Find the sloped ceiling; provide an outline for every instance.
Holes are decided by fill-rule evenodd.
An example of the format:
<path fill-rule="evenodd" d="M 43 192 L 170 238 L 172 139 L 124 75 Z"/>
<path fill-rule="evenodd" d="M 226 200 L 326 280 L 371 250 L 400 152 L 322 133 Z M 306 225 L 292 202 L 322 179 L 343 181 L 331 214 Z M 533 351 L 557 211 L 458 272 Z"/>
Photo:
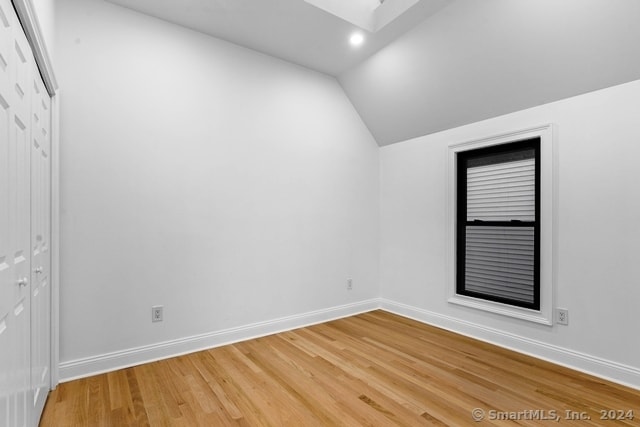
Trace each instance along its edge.
<path fill-rule="evenodd" d="M 640 79 L 640 0 L 456 0 L 362 63 L 339 76 L 339 81 L 380 145 L 386 145 L 611 86 Z"/>
<path fill-rule="evenodd" d="M 107 0 L 121 6 L 211 35 L 215 37 L 331 75 L 336 76 L 359 63 L 452 1 L 448 0 L 420 0 L 406 12 L 378 31 L 373 32 L 367 31 L 304 0 Z M 357 48 L 352 47 L 347 40 L 355 30 L 365 35 L 365 43 Z M 408 0 L 386 0 L 384 10 L 396 3 L 403 3 Z M 378 0 L 367 0 L 367 3 L 379 4 Z M 351 2 L 357 0 L 337 0 Z"/>
<path fill-rule="evenodd" d="M 368 39 L 360 49 L 354 49 L 345 42 L 349 34 L 358 27 L 300 0 L 107 0 L 235 43 L 336 77 L 378 143 L 382 146 L 634 80 L 640 79 L 640 0 L 421 0 L 398 19 L 376 33 L 367 33 Z"/>

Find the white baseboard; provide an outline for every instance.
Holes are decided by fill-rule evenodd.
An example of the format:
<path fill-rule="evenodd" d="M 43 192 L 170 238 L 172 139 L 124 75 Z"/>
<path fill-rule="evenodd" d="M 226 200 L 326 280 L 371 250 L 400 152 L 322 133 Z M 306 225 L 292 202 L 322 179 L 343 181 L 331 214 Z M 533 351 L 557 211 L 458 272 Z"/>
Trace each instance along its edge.
<path fill-rule="evenodd" d="M 541 359 L 636 389 L 640 390 L 640 369 L 546 343 L 469 322 L 385 299 L 380 299 L 380 308 L 389 312 L 469 337 Z"/>
<path fill-rule="evenodd" d="M 189 353 L 230 344 L 371 311 L 380 309 L 463 335 L 544 360 L 640 390 L 640 369 L 579 352 L 469 322 L 385 299 L 372 299 L 364 301 L 252 324 L 164 342 L 61 363 L 59 369 L 60 381 L 63 382 Z"/>
<path fill-rule="evenodd" d="M 354 303 L 300 314 L 208 333 L 114 352 L 60 363 L 59 370 L 60 382 L 65 382 L 98 374 L 163 359 L 260 337 L 358 314 L 374 310 L 380 307 L 378 298 Z"/>

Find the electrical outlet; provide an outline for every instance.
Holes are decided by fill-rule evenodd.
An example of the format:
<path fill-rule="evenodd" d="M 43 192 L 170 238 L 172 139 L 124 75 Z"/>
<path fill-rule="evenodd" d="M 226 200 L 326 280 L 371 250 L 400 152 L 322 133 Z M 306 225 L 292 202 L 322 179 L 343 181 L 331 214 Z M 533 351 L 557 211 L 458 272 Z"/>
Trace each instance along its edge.
<path fill-rule="evenodd" d="M 569 321 L 569 314 L 567 309 L 557 308 L 556 311 L 556 323 L 564 325 L 568 325 Z"/>
<path fill-rule="evenodd" d="M 353 288 L 353 280 L 352 278 L 348 278 L 347 281 L 347 290 L 352 290 Z"/>
<path fill-rule="evenodd" d="M 159 322 L 163 321 L 163 306 L 152 306 L 152 322 Z"/>

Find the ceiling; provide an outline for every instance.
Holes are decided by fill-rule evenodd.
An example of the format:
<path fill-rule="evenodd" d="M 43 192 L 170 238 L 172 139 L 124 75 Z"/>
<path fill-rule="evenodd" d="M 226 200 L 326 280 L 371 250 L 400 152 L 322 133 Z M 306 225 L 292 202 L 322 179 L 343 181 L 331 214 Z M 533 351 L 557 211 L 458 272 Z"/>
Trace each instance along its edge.
<path fill-rule="evenodd" d="M 428 19 L 420 23 L 374 55 L 338 77 L 340 83 L 379 145 L 386 145 L 445 130 L 640 79 L 640 0 L 455 0 Z"/>
<path fill-rule="evenodd" d="M 383 146 L 627 82 L 640 78 L 640 57 L 638 53 L 640 0 L 385 0 L 379 6 L 380 0 L 106 0 L 111 2 L 336 77 L 378 144 Z M 395 3 L 409 8 L 389 23 L 375 19 L 364 22 L 351 14 L 334 15 L 336 10 L 356 3 L 382 13 Z M 367 37 L 363 46 L 355 48 L 347 42 L 356 29 Z"/>
<path fill-rule="evenodd" d="M 318 1 L 308 0 L 107 0 L 112 3 L 214 36 L 221 39 L 252 49 L 331 75 L 336 76 L 360 63 L 448 4 L 452 0 L 419 0 L 404 13 L 375 32 L 364 30 L 360 27 L 311 4 Z M 361 31 L 365 36 L 365 43 L 357 48 L 349 45 L 349 38 L 354 31 Z M 385 0 L 385 7 L 394 2 L 403 3 L 407 0 Z M 340 0 L 344 2 L 357 0 Z"/>

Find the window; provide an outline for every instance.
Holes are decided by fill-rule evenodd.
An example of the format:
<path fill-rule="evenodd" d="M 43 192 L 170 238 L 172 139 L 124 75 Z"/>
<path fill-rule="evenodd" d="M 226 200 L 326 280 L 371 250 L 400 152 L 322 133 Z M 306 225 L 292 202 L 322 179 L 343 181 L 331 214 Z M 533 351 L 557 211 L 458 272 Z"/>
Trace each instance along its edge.
<path fill-rule="evenodd" d="M 540 162 L 540 137 L 526 140 L 460 152 L 457 157 L 457 213 L 456 290 L 458 294 L 536 310 L 540 309 L 540 226 L 539 222 L 540 202 L 539 168 Z"/>
<path fill-rule="evenodd" d="M 449 145 L 447 155 L 448 202 L 447 207 L 447 291 L 450 303 L 552 326 L 553 315 L 554 253 L 554 231 L 557 220 L 553 207 L 557 198 L 555 149 L 552 124 L 540 127 Z"/>

